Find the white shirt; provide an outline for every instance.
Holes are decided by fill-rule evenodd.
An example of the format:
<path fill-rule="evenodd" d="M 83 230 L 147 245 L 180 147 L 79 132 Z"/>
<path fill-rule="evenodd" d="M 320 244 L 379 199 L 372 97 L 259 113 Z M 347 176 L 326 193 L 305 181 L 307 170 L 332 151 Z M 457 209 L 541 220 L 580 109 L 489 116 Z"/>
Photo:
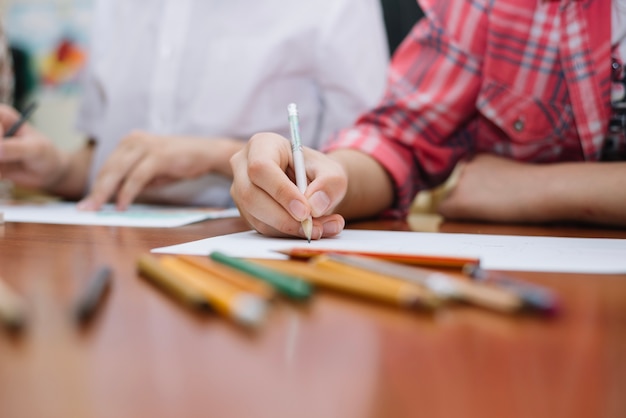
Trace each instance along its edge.
<path fill-rule="evenodd" d="M 388 55 L 383 19 L 378 0 L 97 0 L 95 7 L 90 62 L 85 75 L 84 98 L 79 115 L 79 128 L 98 142 L 90 176 L 92 182 L 106 159 L 122 138 L 134 129 L 146 130 L 154 134 L 175 134 L 211 137 L 222 136 L 247 140 L 256 132 L 269 131 L 289 136 L 287 105 L 292 102 L 298 105 L 303 144 L 315 148 L 335 130 L 351 125 L 360 113 L 374 106 L 382 96 L 385 85 Z M 223 206 L 231 204 L 229 193 L 230 179 L 210 174 L 201 179 L 161 188 L 155 199 L 166 202 Z"/>

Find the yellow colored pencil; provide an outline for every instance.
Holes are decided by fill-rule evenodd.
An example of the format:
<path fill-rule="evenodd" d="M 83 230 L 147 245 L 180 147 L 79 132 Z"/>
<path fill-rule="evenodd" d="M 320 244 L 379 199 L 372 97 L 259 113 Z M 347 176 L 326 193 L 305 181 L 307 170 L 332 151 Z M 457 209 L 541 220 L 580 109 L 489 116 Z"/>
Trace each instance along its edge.
<path fill-rule="evenodd" d="M 458 278 L 438 271 L 381 260 L 369 257 L 333 254 L 327 254 L 328 258 L 336 262 L 374 272 L 424 286 L 443 299 L 451 298 L 460 300 L 500 312 L 513 313 L 522 309 L 523 301 L 517 294 L 507 289 L 490 286 L 472 281 Z"/>
<path fill-rule="evenodd" d="M 255 279 L 248 275 L 239 271 L 204 257 L 197 257 L 186 255 L 179 255 L 178 258 L 219 278 L 245 291 L 256 294 L 265 299 L 271 299 L 275 297 L 276 293 L 275 289 L 270 285 L 262 281 Z"/>
<path fill-rule="evenodd" d="M 438 307 L 441 301 L 433 294 L 427 290 L 417 285 L 371 273 L 362 271 L 335 263 L 329 261 L 321 256 L 313 262 L 306 262 L 291 260 L 254 259 L 253 262 L 283 271 L 289 274 L 298 275 L 309 281 L 317 286 L 401 307 L 417 307 L 430 310 Z"/>
<path fill-rule="evenodd" d="M 209 308 L 209 303 L 202 293 L 194 287 L 189 285 L 184 279 L 180 279 L 176 273 L 170 270 L 161 264 L 157 258 L 148 254 L 144 254 L 138 258 L 137 263 L 138 271 L 142 277 L 151 281 L 178 300 L 193 308 Z"/>
<path fill-rule="evenodd" d="M 213 275 L 174 256 L 165 256 L 160 259 L 160 263 L 173 272 L 180 278 L 195 288 L 205 296 L 213 309 L 240 324 L 253 327 L 258 326 L 264 318 L 267 308 L 267 302 L 263 298 L 240 289 L 218 278 Z"/>

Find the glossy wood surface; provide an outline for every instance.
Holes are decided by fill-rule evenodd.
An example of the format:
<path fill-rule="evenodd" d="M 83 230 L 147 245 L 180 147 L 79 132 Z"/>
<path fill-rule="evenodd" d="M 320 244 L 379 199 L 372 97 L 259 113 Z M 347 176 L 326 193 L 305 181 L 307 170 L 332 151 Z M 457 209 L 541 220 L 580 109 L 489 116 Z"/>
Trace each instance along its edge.
<path fill-rule="evenodd" d="M 0 332 L 0 418 L 141 417 L 321 417 L 481 417 L 565 417 L 569 418 L 626 417 L 626 276 L 522 273 L 519 277 L 554 288 L 563 300 L 563 314 L 553 319 L 506 316 L 464 306 L 448 308 L 432 316 L 385 307 L 320 291 L 307 306 L 280 301 L 272 309 L 268 322 L 256 333 L 247 333 L 220 317 L 188 311 L 139 277 L 135 270 L 135 258 L 149 249 L 247 229 L 239 219 L 209 221 L 176 229 L 149 229 L 6 223 L 0 227 L 0 276 L 26 299 L 30 310 L 29 325 L 20 336 Z M 102 263 L 114 268 L 113 286 L 101 313 L 86 331 L 77 329 L 71 321 L 70 306 L 85 279 Z M 626 238 L 626 231 L 561 227 L 550 228 L 446 223 L 442 232 L 456 232 Z M 408 229 L 404 222 L 358 223 L 350 227 Z"/>

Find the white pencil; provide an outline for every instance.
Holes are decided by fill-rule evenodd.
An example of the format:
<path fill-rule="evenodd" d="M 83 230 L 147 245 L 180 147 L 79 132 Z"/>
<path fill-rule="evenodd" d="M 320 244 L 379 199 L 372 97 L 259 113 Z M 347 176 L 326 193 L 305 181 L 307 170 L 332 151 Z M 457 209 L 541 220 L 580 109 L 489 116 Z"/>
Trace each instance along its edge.
<path fill-rule="evenodd" d="M 292 153 L 296 178 L 296 184 L 299 190 L 304 194 L 308 185 L 301 143 L 297 109 L 296 104 L 292 103 L 288 105 L 288 113 L 291 135 Z M 308 218 L 302 221 L 302 228 L 309 243 L 311 241 L 312 231 L 312 218 L 310 215 Z"/>

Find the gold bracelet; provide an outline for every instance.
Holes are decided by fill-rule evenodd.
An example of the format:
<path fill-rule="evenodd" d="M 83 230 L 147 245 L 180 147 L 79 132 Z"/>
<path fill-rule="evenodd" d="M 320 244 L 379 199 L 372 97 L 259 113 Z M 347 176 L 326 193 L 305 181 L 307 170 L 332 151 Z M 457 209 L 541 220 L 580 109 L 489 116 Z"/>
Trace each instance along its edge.
<path fill-rule="evenodd" d="M 411 229 L 417 231 L 437 231 L 444 218 L 438 212 L 438 207 L 441 201 L 445 199 L 454 189 L 458 183 L 464 166 L 464 162 L 459 162 L 445 182 L 435 188 L 421 191 L 417 194 L 412 203 L 409 211 L 408 222 Z"/>

